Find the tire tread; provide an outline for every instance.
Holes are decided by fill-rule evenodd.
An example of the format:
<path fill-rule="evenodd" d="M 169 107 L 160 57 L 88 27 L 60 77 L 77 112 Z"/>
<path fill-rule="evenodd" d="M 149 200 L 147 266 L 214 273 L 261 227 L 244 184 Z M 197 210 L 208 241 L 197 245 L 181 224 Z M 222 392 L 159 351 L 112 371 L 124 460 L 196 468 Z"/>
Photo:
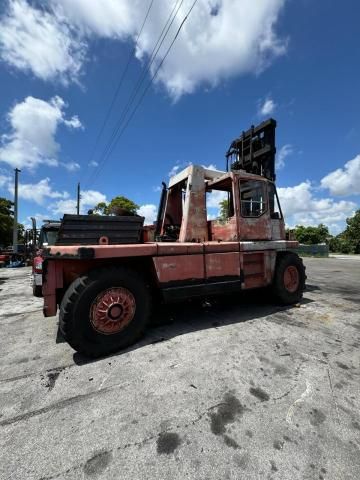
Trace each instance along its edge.
<path fill-rule="evenodd" d="M 79 341 L 77 335 L 74 334 L 75 323 L 74 318 L 74 310 L 81 296 L 87 288 L 91 287 L 96 282 L 105 275 L 107 276 L 114 275 L 121 275 L 132 279 L 140 284 L 144 284 L 144 279 L 135 271 L 126 267 L 102 267 L 76 278 L 68 288 L 61 302 L 59 318 L 59 328 L 64 338 L 70 345 L 73 349 L 89 357 L 95 357 L 102 356 L 125 347 L 132 343 L 143 334 L 145 327 L 136 330 L 132 340 L 117 348 L 110 349 L 109 352 L 105 352 L 100 347 L 98 351 L 92 347 L 87 347 L 85 343 Z M 150 294 L 146 300 L 148 301 L 148 311 L 150 311 Z"/>

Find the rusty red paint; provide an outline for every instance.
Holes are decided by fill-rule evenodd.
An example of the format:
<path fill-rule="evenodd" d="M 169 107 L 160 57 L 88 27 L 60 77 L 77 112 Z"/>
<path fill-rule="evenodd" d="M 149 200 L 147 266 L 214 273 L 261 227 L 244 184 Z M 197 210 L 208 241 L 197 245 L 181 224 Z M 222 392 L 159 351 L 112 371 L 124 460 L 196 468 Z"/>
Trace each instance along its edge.
<path fill-rule="evenodd" d="M 243 259 L 242 260 L 243 270 L 245 282 L 244 289 L 257 288 L 265 286 L 269 283 L 268 277 L 265 266 L 265 256 L 267 252 L 254 252 L 252 253 L 246 253 L 242 254 Z"/>
<path fill-rule="evenodd" d="M 239 251 L 239 242 L 205 242 L 204 245 L 205 249 L 205 253 L 216 253 L 231 252 L 235 252 Z"/>
<path fill-rule="evenodd" d="M 90 245 L 85 248 L 91 248 L 94 252 L 94 258 L 102 259 L 103 258 L 115 258 L 145 256 L 150 256 L 157 255 L 157 244 L 153 243 L 148 243 L 149 244 L 102 245 Z M 84 248 L 77 246 L 52 246 L 48 249 L 50 250 L 50 256 L 78 257 L 79 253 L 79 248 Z"/>
<path fill-rule="evenodd" d="M 185 243 L 183 244 L 187 246 L 187 253 L 191 255 L 191 254 L 202 253 L 204 252 L 204 244 L 202 243 Z"/>
<path fill-rule="evenodd" d="M 234 252 L 232 253 L 210 253 L 205 255 L 205 260 L 206 278 L 221 277 L 229 276 L 234 277 L 240 277 L 240 269 L 239 252 Z"/>
<path fill-rule="evenodd" d="M 158 280 L 161 283 L 165 283 L 174 281 L 178 281 L 196 279 L 203 279 L 205 275 L 204 268 L 204 259 L 203 255 L 181 255 L 177 256 L 156 257 L 153 259 Z"/>
<path fill-rule="evenodd" d="M 208 238 L 206 211 L 206 201 L 204 185 L 205 185 L 204 169 L 196 166 L 188 166 L 189 174 L 187 179 L 186 188 L 184 208 L 179 237 L 179 242 L 205 242 Z"/>
<path fill-rule="evenodd" d="M 142 236 L 142 241 L 145 243 L 150 242 L 154 242 L 155 240 L 155 226 L 153 225 L 147 225 L 143 227 Z"/>
<path fill-rule="evenodd" d="M 294 293 L 298 289 L 300 280 L 298 270 L 295 266 L 291 265 L 285 269 L 284 274 L 284 285 L 287 291 L 291 292 L 289 293 Z"/>
<path fill-rule="evenodd" d="M 188 248 L 187 244 L 175 243 L 167 243 L 163 242 L 165 243 L 159 243 L 158 246 L 157 256 L 168 255 L 183 255 L 188 253 Z"/>
<path fill-rule="evenodd" d="M 125 288 L 121 287 L 112 287 L 100 293 L 91 304 L 90 311 L 90 320 L 91 324 L 95 330 L 102 334 L 109 335 L 118 333 L 126 327 L 132 320 L 135 314 L 136 308 L 135 298 L 131 292 Z"/>
<path fill-rule="evenodd" d="M 285 241 L 285 228 L 283 219 L 271 219 L 269 209 L 261 216 L 256 218 L 241 217 L 239 181 L 246 179 L 260 180 L 258 176 L 240 171 L 225 173 L 220 176 L 196 166 L 190 166 L 170 183 L 165 204 L 165 212 L 160 233 L 164 233 L 164 227 L 171 225 L 176 228 L 181 226 L 178 240 L 174 242 L 154 242 L 154 227 L 144 227 L 141 244 L 121 245 L 89 245 L 89 254 L 94 254 L 92 259 L 83 258 L 78 246 L 50 246 L 50 254 L 48 275 L 44 285 L 46 315 L 54 315 L 56 311 L 56 290 L 65 288 L 78 276 L 92 269 L 111 264 L 121 264 L 123 260 L 135 257 L 147 257 L 153 259 L 157 280 L 162 284 L 177 281 L 198 280 L 215 277 L 240 276 L 240 272 L 244 272 L 244 288 L 254 288 L 270 284 L 274 275 L 277 251 L 284 251 L 297 247 L 297 242 Z M 227 191 L 234 200 L 234 215 L 225 222 L 207 221 L 206 214 L 206 191 L 212 188 Z"/>
<path fill-rule="evenodd" d="M 226 222 L 215 220 L 209 221 L 208 224 L 209 235 L 209 239 L 215 241 L 234 241 L 238 240 L 238 229 L 237 220 L 235 216 L 234 216 L 225 221 Z"/>
<path fill-rule="evenodd" d="M 100 259 L 147 256 L 152 256 L 150 257 L 172 254 L 176 255 L 180 254 L 191 253 L 211 252 L 238 251 L 240 246 L 240 251 L 259 249 L 257 250 L 267 250 L 271 249 L 278 250 L 286 250 L 298 247 L 298 242 L 294 241 L 278 240 L 280 241 L 247 242 L 224 242 L 210 241 L 195 243 L 188 242 L 160 243 L 133 244 L 129 245 L 92 245 L 88 246 L 94 251 L 94 259 Z M 60 262 L 63 255 L 67 261 L 70 257 L 74 257 L 74 261 L 78 256 L 79 246 L 53 246 L 49 248 L 51 257 L 55 256 L 60 257 L 55 260 Z"/>
<path fill-rule="evenodd" d="M 208 240 L 207 223 L 206 214 L 205 195 L 204 191 L 199 193 L 191 191 L 189 194 L 189 205 L 190 203 L 188 214 L 185 214 L 183 220 L 180 231 L 179 240 L 181 242 L 202 242 Z"/>
<path fill-rule="evenodd" d="M 251 218 L 239 217 L 240 240 L 271 240 L 272 231 L 271 229 L 270 216 L 268 212 L 265 212 L 261 217 Z"/>
<path fill-rule="evenodd" d="M 74 259 L 68 258 L 48 259 L 48 275 L 44 283 L 44 294 L 45 316 L 52 316 L 56 314 L 56 289 L 61 289 L 68 286 L 79 276 L 92 269 L 108 265 L 108 259 L 120 262 L 123 257 L 144 256 L 152 257 L 154 262 L 157 282 L 162 283 L 195 279 L 204 279 L 212 275 L 219 276 L 237 275 L 239 264 L 239 269 L 247 273 L 244 288 L 253 288 L 270 284 L 272 280 L 275 267 L 276 251 L 297 247 L 297 242 L 291 241 L 235 242 L 216 242 L 208 241 L 203 243 L 177 242 L 169 244 L 158 243 L 134 245 L 104 246 L 91 246 L 94 250 L 95 260 L 80 260 L 74 255 Z M 240 250 L 239 261 L 227 262 L 222 267 L 218 266 L 210 273 L 206 273 L 207 255 L 212 254 L 233 253 L 235 259 Z M 248 254 L 259 254 L 259 250 L 261 255 L 253 266 L 249 266 L 249 259 Z M 59 253 L 67 255 L 71 248 L 78 250 L 78 246 L 74 247 L 55 247 Z M 112 254 L 115 249 L 118 258 Z M 217 261 L 212 259 L 212 264 Z M 257 257 L 249 257 L 253 259 Z"/>
<path fill-rule="evenodd" d="M 44 299 L 44 303 L 43 312 L 46 317 L 56 315 L 57 310 L 56 295 L 56 288 L 58 288 L 58 285 L 63 285 L 63 275 L 62 277 L 63 270 L 62 261 L 53 262 L 55 261 L 48 261 L 46 265 L 46 270 L 43 274 L 45 278 L 43 278 L 43 285 L 42 290 Z"/>

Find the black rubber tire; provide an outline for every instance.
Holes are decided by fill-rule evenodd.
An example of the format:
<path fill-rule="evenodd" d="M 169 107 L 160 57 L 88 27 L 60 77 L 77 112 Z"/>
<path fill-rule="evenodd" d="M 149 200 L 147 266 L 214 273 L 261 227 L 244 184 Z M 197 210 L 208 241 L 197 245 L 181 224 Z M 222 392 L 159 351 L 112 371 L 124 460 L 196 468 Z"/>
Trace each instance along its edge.
<path fill-rule="evenodd" d="M 42 290 L 42 286 L 37 285 L 33 285 L 33 296 L 41 298 L 42 296 L 43 298 Z"/>
<path fill-rule="evenodd" d="M 148 322 L 150 311 L 150 295 L 148 287 L 141 276 L 135 271 L 122 267 L 111 267 L 94 270 L 79 277 L 69 286 L 62 300 L 60 308 L 59 323 L 60 330 L 66 340 L 74 350 L 89 357 L 97 357 L 106 355 L 127 347 L 140 338 L 144 331 Z M 111 287 L 125 287 L 135 296 L 136 308 L 134 317 L 126 327 L 118 333 L 110 335 L 101 334 L 92 327 L 89 316 L 91 304 L 100 292 Z"/>
<path fill-rule="evenodd" d="M 277 259 L 275 271 L 272 288 L 272 293 L 275 297 L 278 303 L 285 305 L 289 305 L 297 303 L 301 300 L 305 286 L 306 275 L 305 274 L 305 268 L 301 258 L 297 254 L 288 252 L 290 253 L 280 254 Z M 284 281 L 284 271 L 289 266 L 294 266 L 297 268 L 299 276 L 299 286 L 295 292 L 290 292 L 285 288 Z"/>

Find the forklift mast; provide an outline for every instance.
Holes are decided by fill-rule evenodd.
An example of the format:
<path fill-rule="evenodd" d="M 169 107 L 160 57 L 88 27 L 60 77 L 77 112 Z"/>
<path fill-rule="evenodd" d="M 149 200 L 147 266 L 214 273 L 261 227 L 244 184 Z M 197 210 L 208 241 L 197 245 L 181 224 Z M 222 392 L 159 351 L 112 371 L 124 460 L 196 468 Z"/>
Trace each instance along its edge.
<path fill-rule="evenodd" d="M 243 170 L 249 173 L 259 175 L 264 177 L 274 182 L 276 178 L 275 169 L 275 156 L 276 152 L 275 141 L 276 120 L 270 118 L 256 127 L 252 126 L 248 131 L 243 131 L 239 138 L 235 139 L 231 144 L 226 154 L 226 170 Z"/>

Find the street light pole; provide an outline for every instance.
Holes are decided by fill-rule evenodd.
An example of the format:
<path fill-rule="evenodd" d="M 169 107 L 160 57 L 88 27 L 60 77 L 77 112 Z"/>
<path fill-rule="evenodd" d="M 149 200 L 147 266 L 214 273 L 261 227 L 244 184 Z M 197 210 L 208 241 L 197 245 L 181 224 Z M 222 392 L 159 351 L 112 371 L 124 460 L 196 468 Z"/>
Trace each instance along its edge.
<path fill-rule="evenodd" d="M 18 174 L 22 171 L 17 168 L 14 169 L 15 173 L 15 178 L 14 199 L 14 215 L 13 234 L 13 252 L 17 254 L 18 248 Z"/>

